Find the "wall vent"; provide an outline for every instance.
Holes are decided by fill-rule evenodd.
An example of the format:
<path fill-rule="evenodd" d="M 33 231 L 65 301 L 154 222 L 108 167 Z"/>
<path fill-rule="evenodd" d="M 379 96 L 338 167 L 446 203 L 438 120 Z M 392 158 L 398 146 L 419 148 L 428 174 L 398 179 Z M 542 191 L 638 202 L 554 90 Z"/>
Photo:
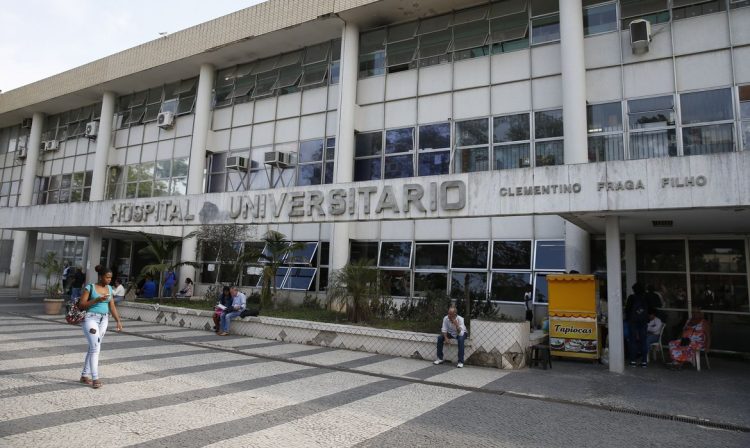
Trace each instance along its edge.
<path fill-rule="evenodd" d="M 652 220 L 652 226 L 654 227 L 665 228 L 669 228 L 673 227 L 673 221 L 671 220 Z"/>

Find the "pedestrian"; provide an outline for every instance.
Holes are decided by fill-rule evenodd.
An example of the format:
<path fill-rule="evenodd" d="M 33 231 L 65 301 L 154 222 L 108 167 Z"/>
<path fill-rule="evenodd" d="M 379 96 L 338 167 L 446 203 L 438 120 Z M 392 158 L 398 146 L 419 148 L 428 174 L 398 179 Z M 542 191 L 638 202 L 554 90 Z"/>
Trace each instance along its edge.
<path fill-rule="evenodd" d="M 102 341 L 107 329 L 110 313 L 116 319 L 116 332 L 122 331 L 122 323 L 113 299 L 113 291 L 110 285 L 112 278 L 112 271 L 97 264 L 95 269 L 98 275 L 98 281 L 87 285 L 82 294 L 79 305 L 86 312 L 82 327 L 88 342 L 88 349 L 80 379 L 80 383 L 91 385 L 95 390 L 102 386 L 98 373 L 98 367 L 99 355 Z"/>
<path fill-rule="evenodd" d="M 455 306 L 451 306 L 448 310 L 448 314 L 444 317 L 441 330 L 442 334 L 437 338 L 437 358 L 434 362 L 435 366 L 444 363 L 443 350 L 443 344 L 453 339 L 457 341 L 458 347 L 458 360 L 457 367 L 461 369 L 464 365 L 464 352 L 465 340 L 468 335 L 463 318 L 457 314 L 457 310 Z"/>
<path fill-rule="evenodd" d="M 641 367 L 647 367 L 648 359 L 647 327 L 648 325 L 648 300 L 645 289 L 641 283 L 635 283 L 632 287 L 633 293 L 627 298 L 625 310 L 629 332 L 629 348 L 628 352 L 629 362 L 631 366 L 637 366 L 636 359 L 641 355 Z"/>
<path fill-rule="evenodd" d="M 173 296 L 174 289 L 176 282 L 176 277 L 174 271 L 172 269 L 168 270 L 168 271 L 164 281 L 163 291 L 163 295 L 165 298 Z"/>
<path fill-rule="evenodd" d="M 524 295 L 525 311 L 526 309 L 525 316 L 525 320 L 530 322 L 530 328 L 532 329 L 534 328 L 533 317 L 533 302 L 532 304 L 533 296 L 533 288 L 531 284 L 526 285 Z"/>
<path fill-rule="evenodd" d="M 118 304 L 122 301 L 124 300 L 125 293 L 125 289 L 120 278 L 117 278 L 114 282 L 115 286 L 113 294 L 115 303 Z"/>
<path fill-rule="evenodd" d="M 243 293 L 239 292 L 237 286 L 232 286 L 230 289 L 230 294 L 232 298 L 231 308 L 225 311 L 220 318 L 220 329 L 219 336 L 228 336 L 231 319 L 240 315 L 246 308 L 246 297 Z"/>

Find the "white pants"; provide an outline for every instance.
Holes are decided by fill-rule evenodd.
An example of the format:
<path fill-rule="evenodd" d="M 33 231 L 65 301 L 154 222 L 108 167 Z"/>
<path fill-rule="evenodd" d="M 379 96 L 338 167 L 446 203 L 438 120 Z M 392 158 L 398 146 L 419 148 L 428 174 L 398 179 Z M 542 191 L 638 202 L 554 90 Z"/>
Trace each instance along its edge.
<path fill-rule="evenodd" d="M 86 313 L 82 326 L 84 334 L 88 342 L 88 350 L 85 358 L 83 370 L 81 376 L 91 377 L 93 379 L 98 379 L 98 366 L 100 349 L 102 341 L 108 326 L 108 314 Z"/>

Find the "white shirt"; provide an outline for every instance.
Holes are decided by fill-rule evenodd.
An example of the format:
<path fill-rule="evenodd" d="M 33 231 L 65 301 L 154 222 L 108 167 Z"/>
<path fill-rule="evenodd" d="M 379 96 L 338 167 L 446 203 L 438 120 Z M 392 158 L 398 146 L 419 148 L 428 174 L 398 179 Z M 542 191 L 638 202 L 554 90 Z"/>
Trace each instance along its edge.
<path fill-rule="evenodd" d="M 123 296 L 123 298 L 125 294 L 125 290 L 122 284 L 120 284 L 115 288 L 113 292 L 113 296 L 118 297 Z"/>
<path fill-rule="evenodd" d="M 455 325 L 451 323 L 447 315 L 446 315 L 443 320 L 441 332 L 449 334 L 454 337 L 458 336 L 457 335 L 457 329 Z M 456 316 L 456 321 L 458 325 L 459 330 L 458 335 L 465 335 L 467 331 L 464 323 L 464 319 L 460 316 Z"/>
<path fill-rule="evenodd" d="M 663 325 L 662 321 L 657 317 L 653 318 L 655 319 L 649 321 L 647 325 L 647 332 L 651 334 L 658 335 L 660 332 Z"/>

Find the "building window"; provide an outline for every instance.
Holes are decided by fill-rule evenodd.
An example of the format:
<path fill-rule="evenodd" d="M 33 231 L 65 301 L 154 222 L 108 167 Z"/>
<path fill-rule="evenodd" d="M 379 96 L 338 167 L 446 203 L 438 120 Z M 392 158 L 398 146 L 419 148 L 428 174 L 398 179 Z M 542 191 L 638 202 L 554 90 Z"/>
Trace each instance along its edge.
<path fill-rule="evenodd" d="M 409 297 L 411 294 L 411 263 L 412 241 L 404 241 L 402 242 L 381 242 L 380 255 L 378 265 L 383 291 L 387 294 L 398 297 Z"/>
<path fill-rule="evenodd" d="M 746 262 L 745 245 L 743 240 L 697 240 L 688 242 L 688 250 L 690 266 L 690 279 L 692 304 L 703 309 L 729 311 L 746 311 L 748 306 L 748 283 L 746 269 Z"/>
<path fill-rule="evenodd" d="M 487 295 L 487 271 L 489 255 L 489 246 L 487 241 L 453 241 L 452 246 L 451 269 L 451 296 L 457 299 L 462 299 L 466 300 L 467 298 L 484 300 Z"/>
<path fill-rule="evenodd" d="M 490 23 L 490 41 L 492 45 L 492 53 L 495 54 L 513 51 L 529 47 L 529 20 L 526 0 L 509 0 L 491 4 L 489 13 Z"/>
<path fill-rule="evenodd" d="M 668 0 L 621 0 L 621 6 L 622 29 L 628 29 L 630 22 L 636 19 L 643 19 L 647 20 L 652 24 L 664 23 L 669 22 L 670 16 L 668 4 Z"/>
<path fill-rule="evenodd" d="M 492 274 L 490 288 L 492 300 L 510 302 L 523 302 L 526 288 L 532 284 L 531 261 L 532 245 L 530 240 L 521 240 L 519 241 L 494 241 L 492 247 Z"/>
<path fill-rule="evenodd" d="M 674 100 L 673 95 L 633 100 L 627 101 L 628 111 L 630 159 L 640 159 L 673 156 L 677 155 Z"/>
<path fill-rule="evenodd" d="M 741 128 L 743 146 L 745 150 L 750 150 L 750 85 L 739 86 L 740 116 L 741 120 L 740 124 Z"/>
<path fill-rule="evenodd" d="M 369 260 L 374 267 L 378 258 L 378 242 L 358 241 L 350 241 L 350 262 L 365 260 Z"/>
<path fill-rule="evenodd" d="M 193 78 L 171 84 L 121 96 L 118 100 L 117 115 L 119 128 L 125 128 L 131 126 L 154 121 L 157 119 L 159 112 L 171 112 L 176 115 L 190 114 L 194 109 L 198 78 Z"/>
<path fill-rule="evenodd" d="M 622 107 L 620 102 L 601 104 L 587 106 L 588 142 L 588 156 L 590 162 L 598 162 L 624 159 L 622 115 Z"/>
<path fill-rule="evenodd" d="M 107 197 L 111 199 L 126 198 L 135 198 L 184 195 L 187 191 L 188 158 L 180 158 L 176 159 L 167 159 L 154 162 L 149 162 L 126 166 L 124 169 L 114 166 L 110 167 L 107 191 Z"/>
<path fill-rule="evenodd" d="M 414 296 L 423 296 L 430 291 L 434 291 L 447 292 L 447 281 L 449 250 L 449 245 L 447 241 L 445 242 L 416 242 L 415 246 L 414 269 L 415 267 L 414 282 Z"/>
<path fill-rule="evenodd" d="M 487 20 L 488 9 L 487 5 L 482 5 L 477 7 L 457 11 L 454 16 L 453 39 L 454 60 L 460 60 L 484 56 L 490 52 L 487 46 L 489 35 L 489 24 Z"/>
<path fill-rule="evenodd" d="M 360 34 L 359 49 L 359 74 L 360 78 L 384 74 L 386 62 L 385 55 L 385 49 L 386 29 L 380 29 Z"/>
<path fill-rule="evenodd" d="M 93 172 L 90 171 L 59 175 L 54 175 L 47 178 L 46 182 L 42 181 L 40 184 L 42 194 L 38 198 L 40 204 L 51 204 L 75 202 L 88 202 L 90 195 L 91 185 Z M 13 191 L 12 187 L 9 191 Z"/>
<path fill-rule="evenodd" d="M 489 170 L 489 138 L 488 119 L 485 118 L 456 122 L 455 142 L 454 172 L 458 173 L 484 171 Z"/>
<path fill-rule="evenodd" d="M 726 9 L 725 0 L 714 0 L 710 1 L 702 0 L 672 0 L 672 16 L 673 20 L 678 20 L 723 11 Z"/>
<path fill-rule="evenodd" d="M 312 185 L 329 184 L 333 183 L 333 178 L 335 151 L 335 138 L 326 138 L 300 142 L 298 157 L 298 174 L 296 186 Z"/>
<path fill-rule="evenodd" d="M 528 113 L 520 114 L 494 117 L 493 122 L 493 146 L 494 161 L 493 168 L 497 170 L 530 167 L 530 118 Z"/>
<path fill-rule="evenodd" d="M 354 181 L 358 181 L 377 180 L 381 179 L 382 163 L 382 147 L 383 131 L 376 131 L 378 132 L 358 133 L 355 137 L 355 142 Z"/>
<path fill-rule="evenodd" d="M 560 165 L 564 164 L 563 137 L 563 120 L 562 109 L 556 109 L 554 110 L 535 112 L 535 166 L 541 166 Z"/>
<path fill-rule="evenodd" d="M 424 176 L 444 174 L 449 174 L 450 165 L 451 127 L 449 122 L 439 123 L 419 126 L 419 130 L 418 139 L 419 143 L 418 158 L 418 176 Z"/>
<path fill-rule="evenodd" d="M 559 9 L 558 0 L 531 0 L 531 27 L 532 45 L 555 41 L 560 39 Z"/>
<path fill-rule="evenodd" d="M 561 240 L 538 240 L 536 243 L 534 258 L 534 270 L 565 270 L 565 242 Z"/>
<path fill-rule="evenodd" d="M 680 94 L 683 150 L 684 155 L 692 155 L 730 152 L 734 150 L 734 120 L 732 96 L 732 90 L 728 88 L 701 92 Z"/>
<path fill-rule="evenodd" d="M 583 18 L 584 32 L 584 36 L 586 36 L 614 31 L 617 31 L 617 7 L 616 2 L 612 2 L 603 4 L 596 4 L 602 1 L 584 1 Z M 586 6 L 587 3 L 594 3 L 590 6 Z"/>
<path fill-rule="evenodd" d="M 385 134 L 384 171 L 383 179 L 413 177 L 414 173 L 413 161 L 414 157 L 414 128 L 404 128 L 398 129 L 387 130 Z"/>

